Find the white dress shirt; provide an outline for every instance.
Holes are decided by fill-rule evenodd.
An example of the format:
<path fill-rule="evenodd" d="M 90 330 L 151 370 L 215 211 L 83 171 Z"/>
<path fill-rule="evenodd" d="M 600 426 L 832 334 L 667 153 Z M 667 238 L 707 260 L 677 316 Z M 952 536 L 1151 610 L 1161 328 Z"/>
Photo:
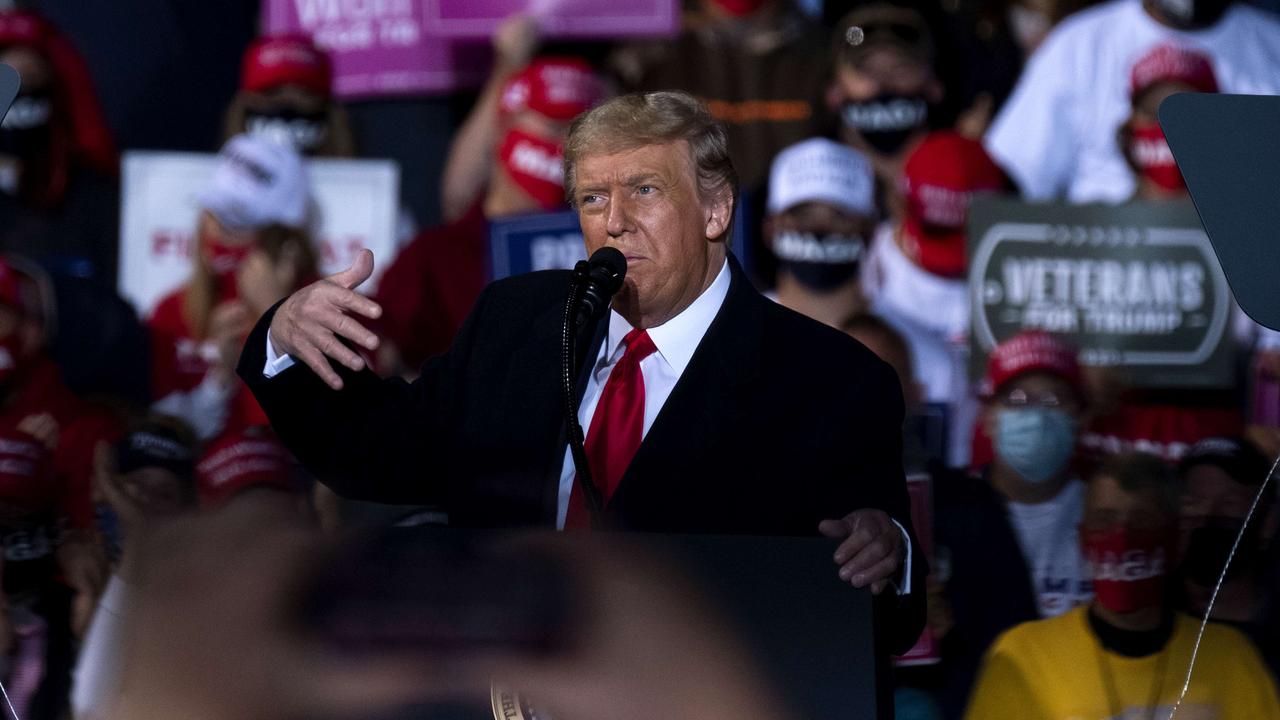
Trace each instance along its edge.
<path fill-rule="evenodd" d="M 728 294 L 731 278 L 727 260 L 708 288 L 685 309 L 662 325 L 648 329 L 648 335 L 658 350 L 641 361 L 640 367 L 645 389 L 645 409 L 642 430 L 642 442 L 692 358 L 697 348 Z M 610 374 L 624 354 L 623 339 L 634 327 L 616 311 L 611 310 L 607 334 L 594 363 L 579 409 L 578 418 L 585 434 L 589 432 L 591 418 Z M 570 449 L 566 446 L 559 484 L 556 528 L 563 530 L 576 471 Z M 269 378 L 290 367 L 294 361 L 289 355 L 278 356 L 267 336 L 267 360 L 263 375 Z M 910 593 L 911 544 L 904 528 L 894 519 L 906 542 L 906 555 L 903 565 L 904 584 L 898 589 L 901 594 Z"/>
<path fill-rule="evenodd" d="M 642 430 L 643 440 L 684 371 L 728 293 L 731 276 L 726 262 L 710 286 L 685 309 L 662 325 L 648 329 L 648 335 L 658 350 L 641 361 L 640 367 L 645 389 L 645 409 Z M 608 332 L 596 359 L 579 407 L 578 420 L 587 435 L 601 393 L 611 372 L 624 354 L 623 339 L 634 327 L 616 311 L 611 310 Z M 567 514 L 570 495 L 576 473 L 570 449 L 566 446 L 565 457 L 560 478 L 557 511 L 557 527 L 563 529 Z"/>

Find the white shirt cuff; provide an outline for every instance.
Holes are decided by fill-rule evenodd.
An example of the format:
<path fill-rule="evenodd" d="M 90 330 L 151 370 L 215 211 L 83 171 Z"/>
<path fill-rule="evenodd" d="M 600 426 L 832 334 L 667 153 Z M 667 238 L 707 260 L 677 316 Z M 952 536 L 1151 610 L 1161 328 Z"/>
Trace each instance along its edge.
<path fill-rule="evenodd" d="M 271 378 L 293 366 L 295 362 L 291 355 L 278 355 L 271 342 L 270 331 L 268 331 L 266 342 L 266 361 L 263 372 L 264 377 Z"/>
<path fill-rule="evenodd" d="M 891 520 L 898 528 L 902 534 L 906 549 L 906 556 L 902 565 L 903 582 L 896 588 L 898 596 L 910 594 L 912 583 L 912 545 L 910 537 L 908 533 L 903 526 L 894 519 L 890 518 Z"/>

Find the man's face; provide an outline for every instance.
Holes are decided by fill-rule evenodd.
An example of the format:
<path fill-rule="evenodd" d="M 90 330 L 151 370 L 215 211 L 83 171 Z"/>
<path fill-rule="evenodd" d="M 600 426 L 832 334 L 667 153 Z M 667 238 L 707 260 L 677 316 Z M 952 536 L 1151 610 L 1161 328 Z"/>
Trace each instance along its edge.
<path fill-rule="evenodd" d="M 809 233 L 820 237 L 834 234 L 850 236 L 856 235 L 868 239 L 872 237 L 876 224 L 874 218 L 849 212 L 823 202 L 808 202 L 794 207 L 776 215 L 769 221 L 769 235 L 774 236 L 783 232 Z"/>
<path fill-rule="evenodd" d="M 1064 412 L 1072 418 L 1078 426 L 1083 420 L 1084 411 L 1077 391 L 1071 383 L 1056 375 L 1044 372 L 1029 372 L 1006 383 L 999 389 L 989 405 L 986 420 L 986 429 L 990 437 L 996 437 L 996 413 L 1030 407 L 1044 407 L 1055 408 Z"/>
<path fill-rule="evenodd" d="M 1185 552 L 1193 532 L 1215 522 L 1228 521 L 1232 528 L 1242 524 L 1252 504 L 1257 489 L 1235 480 L 1225 471 L 1213 465 L 1196 465 L 1185 473 L 1180 499 L 1180 546 Z M 1274 530 L 1274 523 L 1268 522 L 1264 512 L 1259 512 L 1251 523 L 1251 527 L 1256 527 L 1262 538 L 1254 537 L 1266 541 Z"/>
<path fill-rule="evenodd" d="M 844 62 L 838 63 L 829 99 L 837 106 L 843 102 L 867 100 L 883 94 L 906 96 L 923 95 L 932 97 L 937 91 L 937 82 L 930 67 L 919 58 L 892 47 L 879 47 L 866 50 L 854 63 Z"/>
<path fill-rule="evenodd" d="M 1159 533 L 1172 532 L 1176 521 L 1165 509 L 1156 488 L 1148 487 L 1132 492 L 1123 488 L 1117 480 L 1106 475 L 1099 475 L 1089 483 L 1081 526 L 1082 530 L 1104 530 L 1121 526 L 1131 530 Z"/>
<path fill-rule="evenodd" d="M 147 467 L 138 469 L 120 476 L 120 487 L 123 492 L 146 516 L 153 517 L 171 516 L 192 507 L 194 502 L 190 489 L 190 481 L 185 482 L 171 471 L 154 467 Z"/>
<path fill-rule="evenodd" d="M 575 201 L 588 254 L 606 246 L 618 248 L 628 260 L 625 284 L 613 300 L 613 307 L 636 327 L 647 328 L 661 325 L 689 305 L 712 282 L 722 265 L 727 251 L 721 238 L 728 226 L 733 201 L 727 188 L 719 197 L 703 200 L 699 195 L 695 169 L 685 140 L 607 154 L 586 155 L 577 161 L 575 169 Z"/>

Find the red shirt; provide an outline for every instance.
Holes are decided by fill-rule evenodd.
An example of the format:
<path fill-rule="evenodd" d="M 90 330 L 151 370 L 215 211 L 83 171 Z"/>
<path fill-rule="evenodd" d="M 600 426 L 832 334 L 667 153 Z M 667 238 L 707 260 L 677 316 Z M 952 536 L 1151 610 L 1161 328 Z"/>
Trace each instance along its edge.
<path fill-rule="evenodd" d="M 33 360 L 15 393 L 0 409 L 0 459 L 15 460 L 28 459 L 32 462 L 28 468 L 18 468 L 15 463 L 0 463 L 0 476 L 5 481 L 0 493 L 0 504 L 32 516 L 63 517 L 71 528 L 87 528 L 93 525 L 92 483 L 95 447 L 100 441 L 113 442 L 120 434 L 119 424 L 112 416 L 81 401 L 63 384 L 60 372 L 53 362 L 42 356 Z M 17 426 L 28 417 L 46 412 L 56 420 L 59 430 L 57 445 L 50 454 L 33 438 L 17 431 Z"/>
<path fill-rule="evenodd" d="M 191 392 L 203 382 L 213 366 L 216 350 L 209 342 L 196 339 L 183 310 L 183 289 L 179 289 L 164 298 L 156 307 L 150 319 L 152 370 L 152 398 L 158 401 L 176 392 L 183 393 Z M 240 432 L 250 427 L 267 425 L 269 421 L 245 384 L 237 378 L 235 391 L 229 400 L 228 417 L 223 433 Z"/>
<path fill-rule="evenodd" d="M 483 213 L 481 202 L 476 202 L 465 215 L 453 222 L 423 231 L 403 249 L 381 277 L 375 298 L 384 310 L 377 329 L 396 346 L 406 366 L 416 369 L 427 359 L 448 349 L 486 284 L 488 223 Z"/>

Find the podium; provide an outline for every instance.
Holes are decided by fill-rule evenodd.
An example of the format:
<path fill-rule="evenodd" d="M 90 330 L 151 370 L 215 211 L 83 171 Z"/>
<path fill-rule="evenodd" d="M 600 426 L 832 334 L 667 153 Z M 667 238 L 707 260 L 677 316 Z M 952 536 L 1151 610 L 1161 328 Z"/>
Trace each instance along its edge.
<path fill-rule="evenodd" d="M 1280 203 L 1276 202 L 1280 181 L 1280 96 L 1178 93 L 1161 102 L 1158 115 L 1170 147 L 1183 176 L 1202 223 L 1239 305 L 1255 322 L 1272 329 L 1280 329 L 1280 302 L 1276 301 L 1275 287 L 1280 273 L 1280 250 L 1276 246 L 1276 230 L 1280 225 Z"/>

